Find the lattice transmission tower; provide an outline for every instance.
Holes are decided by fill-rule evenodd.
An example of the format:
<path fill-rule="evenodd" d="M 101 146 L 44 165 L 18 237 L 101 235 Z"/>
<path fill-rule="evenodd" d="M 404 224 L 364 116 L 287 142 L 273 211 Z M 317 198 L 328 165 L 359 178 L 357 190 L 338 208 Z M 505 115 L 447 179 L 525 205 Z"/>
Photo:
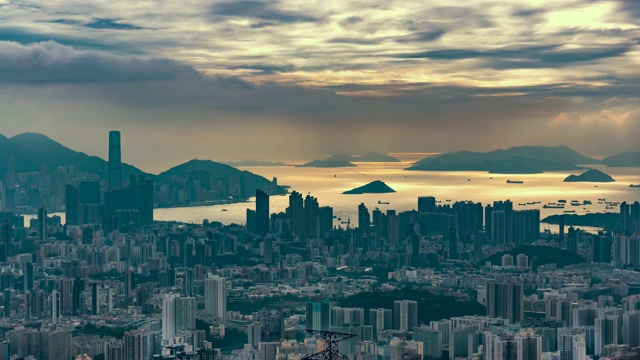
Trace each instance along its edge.
<path fill-rule="evenodd" d="M 338 351 L 338 343 L 345 340 L 356 336 L 357 335 L 336 332 L 313 330 L 306 330 L 306 332 L 312 335 L 325 343 L 325 350 L 320 352 L 303 357 L 302 360 L 348 360 L 348 357 Z"/>

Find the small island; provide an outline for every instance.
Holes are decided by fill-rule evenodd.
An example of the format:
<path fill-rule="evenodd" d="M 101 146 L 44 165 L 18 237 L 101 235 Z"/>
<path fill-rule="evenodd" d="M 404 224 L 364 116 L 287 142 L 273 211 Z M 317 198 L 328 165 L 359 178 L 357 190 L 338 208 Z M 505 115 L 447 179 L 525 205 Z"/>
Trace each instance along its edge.
<path fill-rule="evenodd" d="M 571 175 L 564 179 L 564 182 L 613 182 L 615 181 L 611 176 L 600 171 L 595 169 L 592 169 L 585 172 L 580 175 Z"/>
<path fill-rule="evenodd" d="M 385 183 L 379 180 L 376 180 L 360 187 L 349 190 L 342 193 L 345 194 L 375 194 L 388 193 L 392 193 L 397 192 L 394 190 Z"/>
<path fill-rule="evenodd" d="M 349 162 L 350 161 L 338 160 L 314 160 L 310 162 L 300 165 L 296 165 L 296 167 L 305 167 L 326 168 L 330 168 L 351 167 L 355 167 L 356 165 Z"/>

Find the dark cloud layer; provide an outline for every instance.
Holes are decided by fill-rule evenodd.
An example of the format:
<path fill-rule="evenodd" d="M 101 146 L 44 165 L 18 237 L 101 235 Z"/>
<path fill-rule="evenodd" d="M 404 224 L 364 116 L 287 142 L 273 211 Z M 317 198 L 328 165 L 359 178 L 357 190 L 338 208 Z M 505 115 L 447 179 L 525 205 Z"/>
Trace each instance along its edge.
<path fill-rule="evenodd" d="M 260 24 L 277 23 L 313 22 L 318 21 L 318 18 L 307 14 L 283 10 L 278 7 L 278 2 L 274 1 L 265 1 L 242 0 L 216 3 L 211 7 L 211 14 L 215 17 L 233 17 L 254 19 L 264 21 Z"/>
<path fill-rule="evenodd" d="M 0 42 L 0 83 L 29 83 L 33 84 L 54 83 L 89 83 L 150 81 L 169 80 L 184 76 L 194 76 L 198 73 L 189 66 L 167 59 L 152 59 L 130 56 L 118 56 L 99 51 L 79 50 L 50 41 L 31 44 L 27 46 L 12 42 Z"/>

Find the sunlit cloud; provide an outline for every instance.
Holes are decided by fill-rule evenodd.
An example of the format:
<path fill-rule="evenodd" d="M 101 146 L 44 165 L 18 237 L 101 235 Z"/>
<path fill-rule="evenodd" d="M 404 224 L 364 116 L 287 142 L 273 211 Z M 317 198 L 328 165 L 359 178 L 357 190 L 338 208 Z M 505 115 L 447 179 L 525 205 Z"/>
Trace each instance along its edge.
<path fill-rule="evenodd" d="M 0 124 L 0 132 L 48 131 L 66 136 L 59 127 L 118 127 L 136 132 L 151 124 L 190 136 L 206 134 L 206 130 L 226 131 L 224 139 L 236 139 L 214 151 L 243 152 L 242 134 L 257 126 L 274 130 L 262 146 L 309 134 L 333 135 L 335 142 L 290 142 L 313 154 L 326 144 L 345 151 L 367 152 L 372 143 L 381 150 L 412 151 L 437 151 L 466 148 L 480 149 L 494 143 L 485 139 L 497 135 L 507 144 L 565 142 L 580 149 L 595 143 L 600 151 L 611 152 L 635 147 L 632 141 L 616 141 L 596 133 L 607 130 L 597 124 L 606 124 L 614 135 L 639 136 L 637 95 L 640 89 L 640 11 L 636 0 L 556 0 L 498 1 L 473 0 L 455 3 L 448 0 L 421 1 L 405 0 L 294 1 L 290 0 L 192 1 L 187 2 L 106 0 L 93 2 L 26 0 L 0 2 L 0 103 L 10 119 Z M 547 129 L 570 129 L 581 137 L 549 136 Z M 349 138 L 347 130 L 361 133 L 367 127 L 366 140 Z M 195 151 L 194 145 L 184 142 L 184 152 Z"/>

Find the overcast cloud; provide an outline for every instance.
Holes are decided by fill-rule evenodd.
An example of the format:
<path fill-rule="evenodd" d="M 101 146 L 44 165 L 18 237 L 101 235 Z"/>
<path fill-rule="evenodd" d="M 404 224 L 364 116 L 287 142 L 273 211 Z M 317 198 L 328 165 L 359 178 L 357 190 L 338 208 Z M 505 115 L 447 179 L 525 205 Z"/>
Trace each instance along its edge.
<path fill-rule="evenodd" d="M 41 132 L 77 150 L 102 156 L 106 155 L 106 130 L 122 130 L 125 160 L 151 172 L 193 157 L 220 160 L 250 158 L 303 160 L 334 152 L 486 150 L 523 144 L 568 145 L 591 156 L 606 155 L 625 150 L 639 150 L 640 124 L 640 13 L 635 0 L 503 1 L 466 1 L 455 7 L 450 1 L 419 2 L 406 0 L 357 1 L 176 1 L 135 2 L 122 0 L 49 2 L 44 0 L 0 1 L 0 133 L 10 136 L 27 131 Z"/>

